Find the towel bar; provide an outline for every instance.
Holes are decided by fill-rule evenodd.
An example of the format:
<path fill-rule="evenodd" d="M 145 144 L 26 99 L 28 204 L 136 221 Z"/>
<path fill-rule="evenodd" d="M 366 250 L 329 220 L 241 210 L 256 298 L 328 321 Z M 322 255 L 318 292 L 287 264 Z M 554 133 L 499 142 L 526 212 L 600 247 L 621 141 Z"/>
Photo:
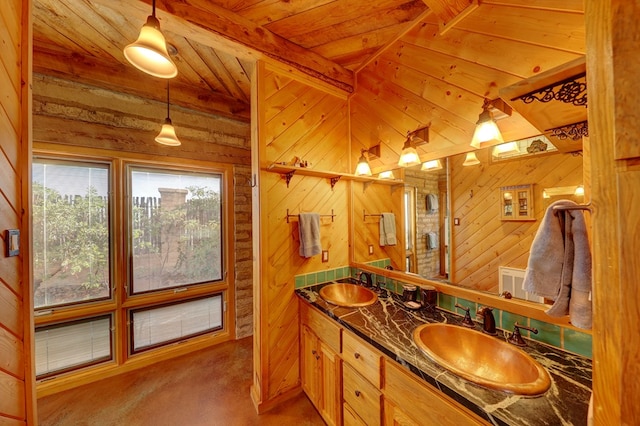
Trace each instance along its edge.
<path fill-rule="evenodd" d="M 366 221 L 366 218 L 369 217 L 382 217 L 382 214 L 366 214 L 366 210 L 363 210 L 363 221 Z"/>
<path fill-rule="evenodd" d="M 323 217 L 331 217 L 331 221 L 334 222 L 334 218 L 336 215 L 335 216 L 334 211 L 332 208 L 331 213 L 332 214 L 321 214 L 318 216 Z M 289 223 L 290 223 L 290 218 L 298 218 L 299 215 L 295 215 L 289 214 L 289 209 L 287 209 L 286 222 Z"/>
<path fill-rule="evenodd" d="M 580 205 L 562 205 L 554 206 L 553 209 L 554 211 L 559 210 L 559 211 L 574 210 L 586 210 L 590 212 L 592 212 L 592 207 L 590 203 L 586 203 L 588 204 Z"/>

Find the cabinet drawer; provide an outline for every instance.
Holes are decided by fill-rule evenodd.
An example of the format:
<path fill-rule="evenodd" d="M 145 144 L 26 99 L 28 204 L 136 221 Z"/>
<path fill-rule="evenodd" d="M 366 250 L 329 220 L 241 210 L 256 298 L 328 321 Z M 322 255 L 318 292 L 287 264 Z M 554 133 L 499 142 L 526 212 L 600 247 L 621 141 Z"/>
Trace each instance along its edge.
<path fill-rule="evenodd" d="M 344 403 L 343 406 L 343 420 L 344 418 L 343 426 L 368 426 L 354 413 L 352 408 L 348 404 Z"/>
<path fill-rule="evenodd" d="M 388 400 L 405 413 L 410 413 L 411 418 L 418 419 L 424 424 L 444 426 L 470 426 L 487 425 L 484 421 L 466 408 L 440 393 L 427 384 L 421 382 L 393 362 L 387 362 L 385 366 L 385 406 Z"/>
<path fill-rule="evenodd" d="M 372 347 L 362 341 L 350 333 L 343 331 L 343 360 L 348 363 L 367 380 L 379 388 L 381 387 L 381 355 L 375 351 Z"/>
<path fill-rule="evenodd" d="M 300 309 L 300 319 L 302 324 L 306 324 L 318 337 L 321 340 L 336 353 L 341 353 L 341 339 L 340 335 L 341 329 L 334 321 L 330 319 L 324 314 L 312 307 L 307 303 L 301 300 L 299 303 Z"/>
<path fill-rule="evenodd" d="M 381 421 L 381 392 L 364 378 L 350 366 L 347 364 L 343 364 L 343 399 L 366 425 L 378 425 Z"/>

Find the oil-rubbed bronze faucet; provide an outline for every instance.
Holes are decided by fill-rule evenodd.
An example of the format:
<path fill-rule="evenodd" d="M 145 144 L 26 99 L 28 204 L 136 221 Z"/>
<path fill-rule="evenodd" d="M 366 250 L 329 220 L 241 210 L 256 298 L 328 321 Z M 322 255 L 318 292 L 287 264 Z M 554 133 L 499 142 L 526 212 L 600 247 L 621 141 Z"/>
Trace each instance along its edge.
<path fill-rule="evenodd" d="M 372 277 L 371 273 L 363 272 L 365 271 L 361 271 L 357 273 L 357 275 L 359 283 L 365 287 L 371 287 L 372 285 Z"/>
<path fill-rule="evenodd" d="M 470 308 L 466 307 L 463 306 L 457 303 L 456 302 L 455 307 L 463 310 L 466 312 L 463 320 L 462 321 L 462 325 L 466 327 L 473 328 L 475 328 L 475 325 L 470 315 Z"/>
<path fill-rule="evenodd" d="M 490 335 L 496 335 L 497 333 L 495 319 L 492 312 L 493 309 L 485 306 L 478 309 L 477 313 L 477 317 L 482 317 L 483 325 L 483 332 L 484 332 Z"/>
<path fill-rule="evenodd" d="M 514 330 L 510 337 L 507 340 L 508 342 L 518 346 L 526 346 L 526 343 L 522 337 L 520 333 L 520 329 L 525 329 L 537 335 L 538 331 L 536 328 L 520 325 L 517 321 L 514 325 Z"/>

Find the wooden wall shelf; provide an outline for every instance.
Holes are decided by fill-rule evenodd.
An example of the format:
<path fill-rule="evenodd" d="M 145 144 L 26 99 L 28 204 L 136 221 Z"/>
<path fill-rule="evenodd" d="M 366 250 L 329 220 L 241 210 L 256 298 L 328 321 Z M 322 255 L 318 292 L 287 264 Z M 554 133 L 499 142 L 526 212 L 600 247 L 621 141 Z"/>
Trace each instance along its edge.
<path fill-rule="evenodd" d="M 329 179 L 332 188 L 338 180 L 342 179 L 368 183 L 375 183 L 393 186 L 396 185 L 403 185 L 404 181 L 397 179 L 381 179 L 373 177 L 357 176 L 352 174 L 319 170 L 306 167 L 300 167 L 290 166 L 273 163 L 264 170 L 271 172 L 278 173 L 284 176 L 287 182 L 287 187 L 294 174 L 324 178 Z"/>

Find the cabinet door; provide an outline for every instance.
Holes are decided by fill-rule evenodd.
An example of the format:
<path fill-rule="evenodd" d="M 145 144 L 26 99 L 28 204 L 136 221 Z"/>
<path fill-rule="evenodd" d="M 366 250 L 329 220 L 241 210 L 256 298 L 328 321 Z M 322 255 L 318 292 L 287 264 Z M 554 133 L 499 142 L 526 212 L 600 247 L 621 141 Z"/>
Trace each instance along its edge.
<path fill-rule="evenodd" d="M 302 387 L 305 392 L 314 405 L 319 409 L 321 380 L 320 382 L 320 357 L 318 345 L 318 340 L 316 336 L 307 326 L 302 326 L 301 357 L 301 379 Z"/>
<path fill-rule="evenodd" d="M 321 388 L 322 392 L 320 412 L 327 424 L 332 426 L 341 424 L 341 390 L 342 386 L 341 373 L 341 360 L 333 350 L 323 342 L 319 340 L 322 383 Z"/>
<path fill-rule="evenodd" d="M 391 426 L 420 426 L 420 424 L 412 419 L 409 415 L 402 411 L 402 409 L 389 400 L 385 398 L 384 405 L 384 424 Z"/>

